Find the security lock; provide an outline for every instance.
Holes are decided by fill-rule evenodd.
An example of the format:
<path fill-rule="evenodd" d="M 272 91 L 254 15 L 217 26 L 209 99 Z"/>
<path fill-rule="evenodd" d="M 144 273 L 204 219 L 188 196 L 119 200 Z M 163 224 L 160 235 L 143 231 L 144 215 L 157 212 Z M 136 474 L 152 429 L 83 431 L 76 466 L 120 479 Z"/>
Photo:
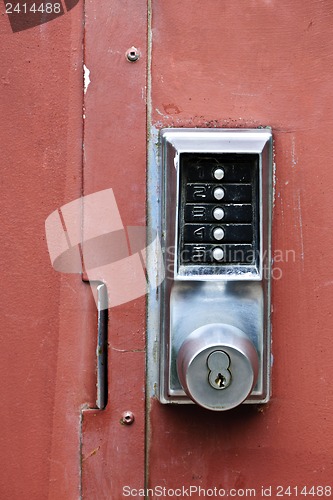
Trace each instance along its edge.
<path fill-rule="evenodd" d="M 162 160 L 160 230 L 166 275 L 160 292 L 160 357 L 159 398 L 162 403 L 194 403 L 215 411 L 232 409 L 242 403 L 263 403 L 268 401 L 270 393 L 270 295 L 272 175 L 272 135 L 270 129 L 163 129 L 160 134 Z"/>
<path fill-rule="evenodd" d="M 235 407 L 244 401 L 250 393 L 257 379 L 258 371 L 258 355 L 252 342 L 242 331 L 230 325 L 220 324 L 210 324 L 199 328 L 190 334 L 182 344 L 177 357 L 177 369 L 182 386 L 192 400 L 209 409 L 227 409 Z"/>

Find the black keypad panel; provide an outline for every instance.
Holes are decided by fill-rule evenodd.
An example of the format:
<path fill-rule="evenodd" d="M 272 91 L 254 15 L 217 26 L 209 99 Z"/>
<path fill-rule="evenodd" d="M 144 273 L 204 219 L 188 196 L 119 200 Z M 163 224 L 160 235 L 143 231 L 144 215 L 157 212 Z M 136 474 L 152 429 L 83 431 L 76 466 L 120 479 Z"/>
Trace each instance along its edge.
<path fill-rule="evenodd" d="M 178 233 L 178 256 L 180 265 L 209 265 L 213 266 L 234 265 L 254 265 L 258 260 L 259 242 L 259 154 L 235 154 L 229 153 L 211 154 L 181 153 L 180 158 L 180 203 Z"/>

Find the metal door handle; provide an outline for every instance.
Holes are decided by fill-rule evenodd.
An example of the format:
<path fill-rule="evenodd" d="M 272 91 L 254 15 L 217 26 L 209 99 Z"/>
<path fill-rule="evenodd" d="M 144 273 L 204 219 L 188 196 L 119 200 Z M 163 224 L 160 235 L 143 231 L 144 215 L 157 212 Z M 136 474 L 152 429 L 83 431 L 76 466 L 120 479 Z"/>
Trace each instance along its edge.
<path fill-rule="evenodd" d="M 96 404 L 98 409 L 103 409 L 107 406 L 108 392 L 108 365 L 107 361 L 108 345 L 108 296 L 106 284 L 99 284 L 97 287 L 97 298 L 98 320 L 97 345 L 96 353 L 97 361 L 97 391 Z"/>

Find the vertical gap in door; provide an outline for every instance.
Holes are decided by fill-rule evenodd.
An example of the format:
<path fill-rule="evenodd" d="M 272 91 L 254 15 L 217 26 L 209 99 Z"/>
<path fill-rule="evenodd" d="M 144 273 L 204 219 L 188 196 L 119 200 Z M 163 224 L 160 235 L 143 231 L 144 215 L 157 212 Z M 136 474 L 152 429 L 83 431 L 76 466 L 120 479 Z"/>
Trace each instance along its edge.
<path fill-rule="evenodd" d="M 83 197 L 84 189 L 84 156 L 85 134 L 85 69 L 86 55 L 85 51 L 86 47 L 85 41 L 86 33 L 86 4 L 85 0 L 83 0 L 82 11 L 83 9 L 83 23 L 82 46 L 82 114 L 81 118 L 82 124 L 82 141 L 81 164 L 82 173 L 81 174 L 81 198 Z M 83 476 L 82 465 L 83 437 L 83 412 L 86 408 L 86 404 L 80 409 L 79 438 L 79 499 L 82 500 L 83 496 Z M 83 219 L 83 203 L 81 203 L 81 241 L 83 241 L 83 226 L 84 228 Z M 81 260 L 83 266 L 83 256 L 81 251 Z M 82 277 L 83 280 L 83 274 Z"/>
<path fill-rule="evenodd" d="M 148 139 L 147 146 L 147 165 L 146 184 L 147 202 L 149 202 L 149 185 L 151 162 L 150 154 L 152 137 L 150 137 L 151 131 L 152 103 L 151 83 L 152 83 L 151 73 L 152 47 L 152 0 L 147 0 L 147 81 L 147 102 L 146 106 L 147 120 L 147 135 Z M 149 481 L 149 456 L 150 434 L 150 375 L 148 371 L 148 357 L 150 353 L 148 334 L 148 317 L 149 311 L 147 306 L 146 317 L 146 397 L 145 420 L 145 473 L 144 482 L 145 492 L 147 492 Z M 149 236 L 149 222 L 148 220 L 147 229 L 147 239 Z M 147 205 L 147 216 L 149 216 L 149 208 Z M 149 307 L 149 296 L 146 303 Z M 148 494 L 144 497 L 148 500 Z"/>

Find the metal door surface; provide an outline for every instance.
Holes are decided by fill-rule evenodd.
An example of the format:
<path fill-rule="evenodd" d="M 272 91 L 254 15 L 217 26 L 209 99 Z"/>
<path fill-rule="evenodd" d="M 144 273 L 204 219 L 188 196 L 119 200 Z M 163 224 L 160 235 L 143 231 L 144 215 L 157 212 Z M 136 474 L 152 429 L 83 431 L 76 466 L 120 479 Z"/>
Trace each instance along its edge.
<path fill-rule="evenodd" d="M 272 313 L 273 369 L 272 397 L 270 403 L 261 407 L 245 407 L 227 414 L 212 414 L 190 406 L 164 408 L 153 398 L 149 415 L 149 486 L 165 483 L 170 486 L 188 485 L 219 486 L 227 490 L 254 488 L 259 496 L 262 486 L 273 486 L 272 496 L 278 496 L 280 486 L 286 489 L 290 486 L 292 495 L 297 496 L 295 488 L 325 486 L 331 484 L 333 469 L 331 436 L 333 392 L 331 383 L 332 365 L 330 361 L 332 316 L 330 306 L 332 290 L 329 233 L 333 215 L 331 203 L 331 164 L 332 146 L 329 129 L 332 117 L 333 89 L 330 77 L 332 55 L 329 29 L 332 19 L 331 2 L 277 2 L 273 1 L 233 2 L 160 2 L 152 1 L 152 90 L 151 122 L 153 126 L 249 127 L 272 126 L 275 148 L 275 203 L 273 219 L 273 255 L 274 259 Z"/>
<path fill-rule="evenodd" d="M 135 333 L 144 331 L 144 305 L 135 301 L 111 311 L 109 330 L 111 342 L 110 404 L 105 413 L 89 420 L 83 440 L 85 453 L 98 448 L 98 452 L 83 463 L 84 498 L 158 497 L 163 494 L 186 496 L 192 485 L 192 498 L 199 498 L 199 488 L 223 491 L 230 496 L 290 495 L 295 498 L 303 494 L 327 495 L 330 491 L 333 469 L 331 429 L 333 393 L 330 381 L 332 370 L 330 351 L 332 346 L 330 231 L 333 216 L 330 187 L 332 146 L 329 125 L 332 119 L 333 88 L 330 76 L 332 57 L 330 28 L 333 14 L 331 2 L 242 1 L 238 2 L 153 0 L 147 6 L 148 22 L 146 29 L 145 2 L 87 6 L 87 60 L 92 82 L 86 96 L 88 156 L 89 192 L 111 186 L 119 192 L 120 207 L 128 225 L 144 224 L 144 200 L 145 164 L 144 138 L 146 109 L 148 129 L 148 187 L 155 172 L 153 153 L 159 129 L 167 127 L 272 127 L 275 153 L 275 191 L 273 233 L 273 293 L 272 306 L 273 380 L 271 402 L 261 406 L 244 406 L 223 414 L 206 411 L 193 405 L 161 405 L 155 396 L 156 368 L 151 361 L 155 354 L 154 337 L 147 340 L 148 373 L 146 415 L 142 404 L 144 382 L 137 374 L 143 372 L 143 336 L 138 344 Z M 132 426 L 118 425 L 122 412 L 127 410 L 136 415 Z M 142 55 L 136 62 L 126 62 L 125 53 L 133 45 Z M 96 59 L 96 37 L 104 48 Z M 145 424 L 145 472 L 143 430 Z M 131 371 L 125 359 L 131 356 Z M 114 89 L 106 98 L 106 88 Z"/>
<path fill-rule="evenodd" d="M 61 14 L 35 12 L 14 14 L 17 1 L 11 7 L 5 2 L 1 2 L 0 11 L 1 68 L 0 73 L 1 217 L 1 400 L 3 409 L 0 419 L 1 461 L 0 484 L 0 497 L 13 499 L 78 498 L 80 487 L 80 470 L 79 453 L 80 445 L 81 407 L 91 401 L 94 389 L 90 371 L 94 369 L 93 345 L 86 333 L 95 326 L 95 313 L 90 304 L 93 300 L 78 274 L 58 274 L 51 266 L 45 236 L 45 221 L 49 214 L 67 202 L 81 196 L 82 170 L 82 61 L 83 15 L 82 2 L 68 1 Z"/>
<path fill-rule="evenodd" d="M 330 127 L 333 115 L 332 42 L 333 5 L 329 0 L 241 0 L 234 2 L 211 0 L 152 0 L 89 2 L 60 2 L 64 11 L 45 22 L 33 18 L 27 26 L 8 16 L 5 1 L 1 7 L 1 97 L 2 273 L 1 368 L 2 390 L 0 498 L 114 499 L 129 498 L 273 497 L 332 497 L 333 457 L 332 321 L 332 277 L 331 254 L 333 144 Z M 147 198 L 147 190 L 153 186 L 160 166 L 156 145 L 160 129 L 169 127 L 252 128 L 271 126 L 274 140 L 274 183 L 272 303 L 272 398 L 266 405 L 243 405 L 227 412 L 211 412 L 194 405 L 161 405 L 156 396 L 158 361 L 149 301 L 144 292 L 110 305 L 108 323 L 108 401 L 105 409 L 97 409 L 95 361 L 97 327 L 96 284 L 105 280 L 111 298 L 115 288 L 102 271 L 93 273 L 81 266 L 52 268 L 49 252 L 52 247 L 43 226 L 53 212 L 62 229 L 53 235 L 66 234 L 68 249 L 90 232 L 94 223 L 102 234 L 109 221 L 89 220 L 89 200 L 115 200 L 117 211 L 113 223 L 122 229 L 129 255 L 136 254 L 131 233 L 141 239 L 156 209 Z M 150 274 L 141 257 L 142 272 Z"/>

